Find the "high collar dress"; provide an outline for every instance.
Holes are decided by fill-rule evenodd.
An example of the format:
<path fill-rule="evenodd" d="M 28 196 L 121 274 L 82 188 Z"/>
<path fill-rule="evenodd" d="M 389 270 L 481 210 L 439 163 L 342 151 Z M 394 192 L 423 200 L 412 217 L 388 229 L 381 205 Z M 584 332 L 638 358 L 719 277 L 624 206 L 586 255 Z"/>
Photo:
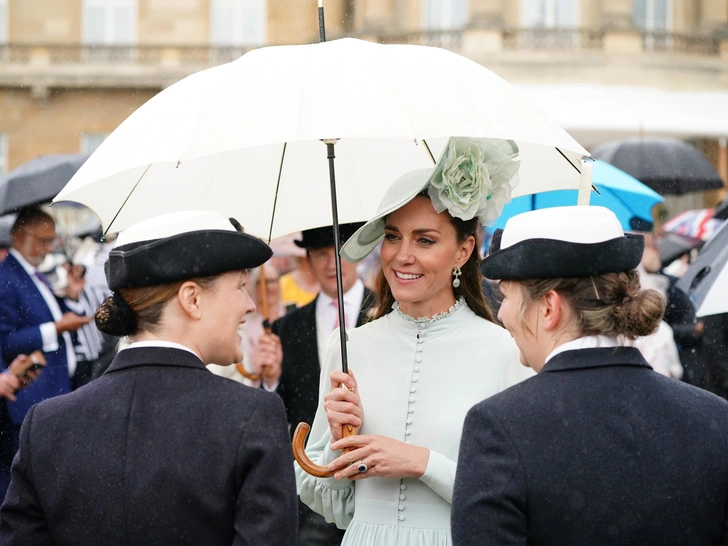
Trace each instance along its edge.
<path fill-rule="evenodd" d="M 379 319 L 348 332 L 349 368 L 355 373 L 364 412 L 361 434 L 377 434 L 431 449 L 426 473 L 420 478 L 387 479 L 374 477 L 357 481 L 315 478 L 296 468 L 301 500 L 338 527 L 348 529 L 341 546 L 450 546 L 450 510 L 461 431 L 466 413 L 474 404 L 534 374 L 520 364 L 518 348 L 506 330 L 477 316 L 461 299 L 447 312 L 433 318 L 416 319 L 401 312 L 396 303 L 392 312 Z M 326 465 L 342 453 L 330 448 L 330 434 L 323 405 L 323 396 L 330 391 L 330 373 L 342 367 L 337 332 L 331 336 L 322 368 L 319 405 L 306 452 L 315 463 Z"/>

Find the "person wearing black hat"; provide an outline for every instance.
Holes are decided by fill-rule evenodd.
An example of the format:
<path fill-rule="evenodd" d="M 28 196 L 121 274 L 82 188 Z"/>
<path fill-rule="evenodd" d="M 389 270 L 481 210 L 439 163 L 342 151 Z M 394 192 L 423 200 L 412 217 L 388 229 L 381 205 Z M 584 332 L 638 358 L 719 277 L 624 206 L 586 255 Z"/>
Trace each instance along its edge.
<path fill-rule="evenodd" d="M 463 429 L 452 507 L 453 545 L 461 546 L 489 544 L 592 545 L 725 544 L 728 537 L 726 504 L 728 483 L 728 403 L 711 394 L 654 372 L 638 350 L 623 341 L 650 334 L 658 327 L 666 305 L 660 293 L 641 289 L 637 270 L 645 243 L 640 235 L 624 234 L 615 215 L 603 207 L 557 207 L 525 213 L 509 220 L 494 251 L 481 264 L 485 277 L 499 280 L 505 298 L 498 315 L 520 348 L 522 361 L 539 374 L 475 406 L 468 414 Z"/>
<path fill-rule="evenodd" d="M 232 222 L 215 213 L 189 212 L 166 215 L 137 224 L 121 234 L 106 263 L 106 275 L 113 294 L 98 309 L 95 320 L 102 331 L 112 335 L 131 336 L 131 346 L 120 351 L 103 377 L 70 394 L 41 402 L 30 409 L 21 429 L 19 451 L 14 461 L 10 487 L 0 512 L 0 543 L 7 545 L 52 544 L 63 546 L 142 544 L 146 546 L 258 544 L 288 546 L 296 543 L 297 518 L 293 464 L 283 405 L 278 397 L 214 375 L 204 367 L 208 363 L 237 362 L 242 358 L 238 330 L 255 307 L 246 291 L 247 270 L 265 262 L 273 254 L 265 243 L 234 228 Z"/>
<path fill-rule="evenodd" d="M 272 333 L 261 336 L 254 361 L 261 371 L 264 387 L 268 390 L 275 390 L 284 401 L 288 420 L 292 430 L 301 422 L 312 423 L 316 412 L 319 390 L 320 365 L 326 343 L 330 335 L 338 326 L 338 310 L 334 236 L 332 225 L 302 231 L 302 239 L 294 241 L 297 246 L 306 250 L 307 258 L 321 290 L 314 301 L 291 312 L 273 323 Z M 366 321 L 368 311 L 374 300 L 373 294 L 364 285 L 357 273 L 356 266 L 342 261 L 342 276 L 347 327 L 358 327 Z M 344 533 L 299 502 L 300 545 L 332 546 L 340 544 Z M 364 223 L 349 223 L 340 225 L 341 242 L 345 242 Z"/>

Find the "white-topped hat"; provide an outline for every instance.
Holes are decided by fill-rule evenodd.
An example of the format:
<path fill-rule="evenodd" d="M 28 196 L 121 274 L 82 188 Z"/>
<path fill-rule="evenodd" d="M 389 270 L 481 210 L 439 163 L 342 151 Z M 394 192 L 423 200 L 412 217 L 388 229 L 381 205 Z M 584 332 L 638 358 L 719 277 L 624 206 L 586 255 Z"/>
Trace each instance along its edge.
<path fill-rule="evenodd" d="M 567 206 L 531 211 L 517 215 L 508 220 L 503 230 L 497 230 L 494 236 L 490 254 L 481 265 L 482 274 L 489 279 L 516 280 L 543 278 L 561 278 L 582 277 L 634 269 L 640 262 L 645 242 L 641 235 L 624 234 L 619 221 L 613 212 L 603 207 L 595 206 Z"/>
<path fill-rule="evenodd" d="M 483 224 L 494 221 L 501 213 L 504 205 L 510 201 L 511 190 L 518 182 L 517 172 L 520 164 L 518 147 L 513 140 L 461 137 L 450 137 L 435 167 L 411 171 L 398 178 L 387 190 L 374 217 L 356 232 L 342 248 L 341 254 L 348 262 L 357 263 L 369 254 L 384 236 L 385 217 L 408 203 L 425 190 L 437 214 L 446 211 L 453 217 L 468 221 L 476 217 Z"/>
<path fill-rule="evenodd" d="M 112 290 L 160 285 L 194 278 L 213 276 L 227 272 L 257 267 L 269 259 L 273 253 L 270 248 L 258 238 L 243 233 L 239 223 L 233 219 L 228 219 L 215 212 L 203 211 L 188 211 L 167 214 L 137 223 L 120 234 L 117 240 L 117 246 L 111 251 L 105 267 L 108 284 Z"/>

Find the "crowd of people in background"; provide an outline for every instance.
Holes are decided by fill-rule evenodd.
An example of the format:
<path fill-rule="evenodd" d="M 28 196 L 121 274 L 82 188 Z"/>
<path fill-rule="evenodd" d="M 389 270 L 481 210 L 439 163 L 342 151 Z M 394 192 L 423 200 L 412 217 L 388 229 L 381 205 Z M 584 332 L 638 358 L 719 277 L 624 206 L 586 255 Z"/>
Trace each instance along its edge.
<path fill-rule="evenodd" d="M 0 272 L 0 353 L 5 371 L 0 377 L 0 497 L 9 485 L 11 460 L 18 448 L 20 425 L 32 404 L 76 390 L 103 375 L 125 339 L 100 332 L 91 319 L 99 305 L 111 294 L 103 268 L 115 239 L 93 236 L 73 242 L 73 254 L 60 241 L 52 216 L 36 207 L 21 212 L 13 227 Z M 332 226 L 327 226 L 282 238 L 272 243 L 273 257 L 265 264 L 250 271 L 247 288 L 257 308 L 248 316 L 242 336 L 242 361 L 233 366 L 209 364 L 208 370 L 238 382 L 278 394 L 284 402 L 290 434 L 299 422 L 313 424 L 319 402 L 320 369 L 329 335 L 339 327 Z M 667 274 L 658 256 L 656 238 L 645 233 L 644 255 L 638 269 L 642 287 L 654 289 L 664 297 L 667 304 L 663 322 L 653 334 L 635 339 L 634 343 L 655 371 L 728 398 L 728 321 L 724 314 L 697 319 L 689 298 L 675 286 L 678 277 Z M 357 265 L 342 261 L 346 328 L 357 327 L 369 321 L 378 289 L 376 278 L 380 263 L 378 249 Z M 299 539 L 301 544 L 339 545 L 344 532 L 299 501 Z M 48 363 L 39 370 L 16 377 L 12 373 L 14 359 L 37 350 L 44 351 Z M 483 296 L 497 315 L 502 296 L 497 284 L 483 279 Z M 362 224 L 341 225 L 342 241 L 346 241 Z M 483 232 L 479 231 L 478 252 L 484 255 Z M 685 269 L 674 266 L 667 271 L 678 272 Z"/>

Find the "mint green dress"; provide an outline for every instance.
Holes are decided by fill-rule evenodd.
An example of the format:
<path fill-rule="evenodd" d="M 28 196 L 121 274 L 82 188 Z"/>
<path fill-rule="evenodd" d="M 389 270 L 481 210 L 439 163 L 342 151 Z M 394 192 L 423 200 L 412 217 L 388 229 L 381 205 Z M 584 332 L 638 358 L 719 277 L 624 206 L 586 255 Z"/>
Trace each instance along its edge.
<path fill-rule="evenodd" d="M 392 312 L 377 320 L 348 332 L 349 367 L 355 373 L 364 411 L 364 422 L 360 434 L 378 434 L 431 449 L 426 473 L 420 478 L 385 479 L 374 477 L 357 481 L 315 478 L 296 468 L 300 499 L 326 519 L 347 531 L 341 546 L 451 546 L 450 510 L 461 431 L 466 413 L 476 403 L 533 374 L 520 364 L 518 348 L 506 330 L 479 317 L 461 299 L 446 313 L 431 319 L 415 319 L 401 312 L 396 303 Z M 322 368 L 319 406 L 306 451 L 314 462 L 324 465 L 341 455 L 330 448 L 330 434 L 323 406 L 323 397 L 330 389 L 330 372 L 341 367 L 338 335 L 336 331 L 331 337 Z"/>

